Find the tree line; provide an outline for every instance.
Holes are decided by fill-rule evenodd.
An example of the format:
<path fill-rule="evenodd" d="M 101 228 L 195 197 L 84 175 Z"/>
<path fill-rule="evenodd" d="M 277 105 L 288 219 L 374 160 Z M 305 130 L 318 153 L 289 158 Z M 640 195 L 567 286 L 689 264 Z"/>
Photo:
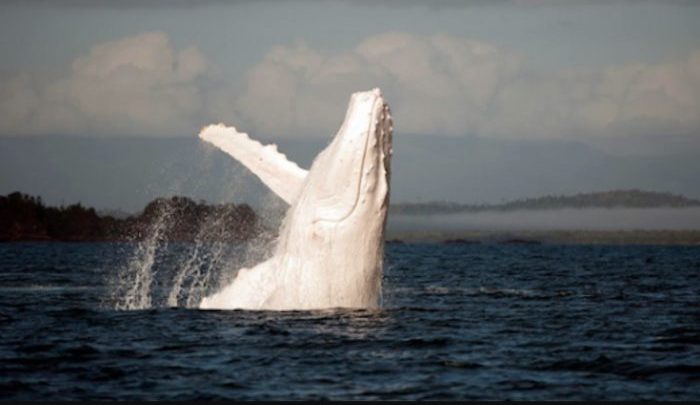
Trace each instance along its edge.
<path fill-rule="evenodd" d="M 41 198 L 17 192 L 0 197 L 0 241 L 42 240 L 53 241 L 120 241 L 139 240 L 151 235 L 156 226 L 162 230 L 162 237 L 168 240 L 191 241 L 195 240 L 244 241 L 257 236 L 267 231 L 252 208 L 246 204 L 219 204 L 211 205 L 184 197 L 158 198 L 149 203 L 141 213 L 124 218 L 118 218 L 108 215 L 99 215 L 94 208 L 86 207 L 79 203 L 56 207 L 45 205 Z"/>

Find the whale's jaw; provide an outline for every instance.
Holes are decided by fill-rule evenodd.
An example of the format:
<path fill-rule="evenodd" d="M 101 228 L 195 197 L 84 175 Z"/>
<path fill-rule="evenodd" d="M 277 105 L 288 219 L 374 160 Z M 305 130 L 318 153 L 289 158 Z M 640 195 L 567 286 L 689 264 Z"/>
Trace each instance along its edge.
<path fill-rule="evenodd" d="M 242 269 L 232 283 L 219 293 L 204 299 L 199 308 L 294 310 L 342 307 L 373 308 L 380 305 L 384 236 L 389 199 L 390 165 L 393 126 L 389 109 L 377 88 L 370 91 L 353 94 L 343 124 L 331 143 L 317 156 L 299 188 L 298 197 L 293 200 L 283 223 L 274 256 L 267 261 L 251 269 Z"/>

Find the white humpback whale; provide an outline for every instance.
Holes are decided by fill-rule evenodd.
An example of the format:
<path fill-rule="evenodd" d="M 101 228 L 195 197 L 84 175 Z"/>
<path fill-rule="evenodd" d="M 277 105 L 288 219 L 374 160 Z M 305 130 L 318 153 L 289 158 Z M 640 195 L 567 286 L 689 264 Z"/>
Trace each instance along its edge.
<path fill-rule="evenodd" d="M 213 295 L 202 298 L 200 309 L 304 310 L 342 307 L 349 308 L 374 308 L 380 306 L 384 235 L 389 201 L 390 161 L 392 150 L 392 121 L 389 109 L 378 89 L 352 94 L 344 121 L 334 139 L 314 160 L 308 172 L 277 151 L 276 145 L 263 145 L 235 129 L 222 124 L 206 126 L 199 134 L 200 138 L 211 143 L 242 163 L 274 192 L 290 205 L 282 224 L 274 252 L 271 258 L 251 268 L 240 269 L 232 283 Z"/>

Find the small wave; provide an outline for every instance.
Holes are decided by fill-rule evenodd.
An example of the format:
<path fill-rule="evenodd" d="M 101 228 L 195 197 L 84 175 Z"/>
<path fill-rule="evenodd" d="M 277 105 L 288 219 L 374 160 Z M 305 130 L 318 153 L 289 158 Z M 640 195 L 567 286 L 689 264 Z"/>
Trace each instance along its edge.
<path fill-rule="evenodd" d="M 639 364 L 627 361 L 616 361 L 611 359 L 604 355 L 600 356 L 592 360 L 572 359 L 559 361 L 536 368 L 542 371 L 566 371 L 585 372 L 615 374 L 635 379 L 646 378 L 656 375 L 663 374 L 685 374 L 691 376 L 696 376 L 700 371 L 700 365 L 692 364 L 650 365 Z"/>
<path fill-rule="evenodd" d="M 478 363 L 472 362 L 463 361 L 455 360 L 443 360 L 441 363 L 442 366 L 450 368 L 467 369 L 474 369 L 483 367 L 483 365 Z"/>
<path fill-rule="evenodd" d="M 526 289 L 498 288 L 483 287 L 479 287 L 478 289 L 470 291 L 483 295 L 495 296 L 512 297 L 530 298 L 541 297 L 548 297 L 548 295 L 538 291 Z"/>
<path fill-rule="evenodd" d="M 17 348 L 15 350 L 20 353 L 28 354 L 43 353 L 48 351 L 54 348 L 55 346 L 54 344 L 50 344 L 34 344 L 24 345 Z"/>
<path fill-rule="evenodd" d="M 664 331 L 661 335 L 655 337 L 655 342 L 660 343 L 694 344 L 700 344 L 700 330 L 691 329 L 687 328 L 675 328 Z"/>
<path fill-rule="evenodd" d="M 690 344 L 700 344 L 700 334 L 692 334 L 694 335 L 674 336 L 659 336 L 655 338 L 655 342 L 666 343 Z"/>
<path fill-rule="evenodd" d="M 0 287 L 0 292 L 34 292 L 38 291 L 49 292 L 80 291 L 92 290 L 96 290 L 101 289 L 101 287 L 95 286 L 68 286 L 46 285 L 31 285 L 29 286 L 14 286 Z"/>
<path fill-rule="evenodd" d="M 426 286 L 423 291 L 433 294 L 439 294 L 441 295 L 454 294 L 475 296 L 482 295 L 496 297 L 512 297 L 538 299 L 545 299 L 559 297 L 565 297 L 574 295 L 574 292 L 563 290 L 551 291 L 551 292 L 540 290 L 509 288 L 487 287 L 484 286 L 470 288 L 458 287 L 434 286 Z"/>
<path fill-rule="evenodd" d="M 497 383 L 505 389 L 513 391 L 534 390 L 544 389 L 549 387 L 549 384 L 539 381 L 532 380 L 528 379 L 516 380 L 505 380 Z"/>
<path fill-rule="evenodd" d="M 124 377 L 128 375 L 127 371 L 117 367 L 107 366 L 105 367 L 100 367 L 96 373 L 92 374 L 90 379 L 93 381 L 106 381 L 104 382 L 114 381 Z"/>
<path fill-rule="evenodd" d="M 447 338 L 439 337 L 441 338 L 428 338 L 430 339 L 416 338 L 399 341 L 398 344 L 400 346 L 412 348 L 418 348 L 441 347 L 446 347 L 451 343 L 451 339 Z"/>
<path fill-rule="evenodd" d="M 21 393 L 24 395 L 30 394 L 35 392 L 35 384 L 29 384 L 22 381 L 13 379 L 5 382 L 0 382 L 0 392 L 4 393 L 4 395 L 12 395 L 17 393 Z M 7 396 L 3 399 L 7 400 Z"/>
<path fill-rule="evenodd" d="M 0 324 L 5 323 L 9 323 L 13 321 L 14 321 L 14 319 L 11 315 L 4 313 L 0 312 Z"/>

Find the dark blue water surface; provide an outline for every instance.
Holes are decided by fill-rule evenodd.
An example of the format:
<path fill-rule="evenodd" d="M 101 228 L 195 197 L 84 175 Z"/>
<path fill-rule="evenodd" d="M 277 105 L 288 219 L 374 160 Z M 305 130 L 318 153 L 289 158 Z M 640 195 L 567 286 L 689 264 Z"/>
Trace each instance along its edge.
<path fill-rule="evenodd" d="M 700 399 L 700 247 L 531 246 L 408 244 L 387 245 L 383 308 L 379 310 L 292 312 L 205 311 L 162 307 L 148 310 L 120 311 L 109 308 L 107 283 L 126 259 L 131 246 L 124 244 L 0 244 L 0 399 L 529 399 Z"/>

